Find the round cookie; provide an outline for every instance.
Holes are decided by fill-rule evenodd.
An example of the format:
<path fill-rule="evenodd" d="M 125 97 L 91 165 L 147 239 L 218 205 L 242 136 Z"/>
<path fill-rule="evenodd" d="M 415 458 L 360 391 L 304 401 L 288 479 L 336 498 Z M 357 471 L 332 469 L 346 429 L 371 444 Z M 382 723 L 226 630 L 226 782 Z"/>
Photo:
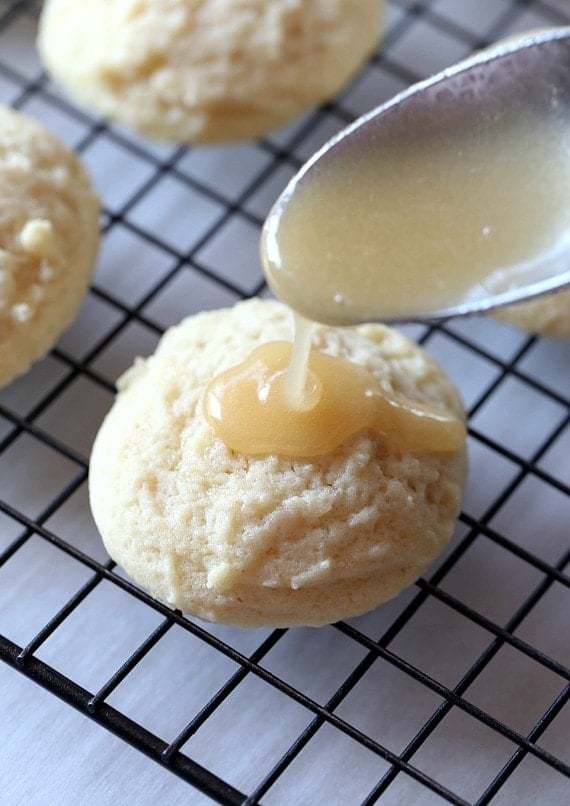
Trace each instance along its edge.
<path fill-rule="evenodd" d="M 26 371 L 33 362 L 45 354 L 74 319 L 81 305 L 91 277 L 99 243 L 99 203 L 84 169 L 74 154 L 40 125 L 8 108 L 0 106 L 0 388 Z"/>
<path fill-rule="evenodd" d="M 566 289 L 553 293 L 547 294 L 527 302 L 499 309 L 494 315 L 499 319 L 520 329 L 534 334 L 552 338 L 565 339 L 570 339 L 570 290 Z"/>
<path fill-rule="evenodd" d="M 291 120 L 318 102 L 330 99 L 349 81 L 377 45 L 381 24 L 383 0 L 105 0 L 46 0 L 41 14 L 38 45 L 46 68 L 77 100 L 136 131 L 161 140 L 191 143 L 221 143 L 259 137 Z"/>
<path fill-rule="evenodd" d="M 202 396 L 212 376 L 243 360 L 259 343 L 292 338 L 290 311 L 278 302 L 251 300 L 230 309 L 204 313 L 188 318 L 165 334 L 155 354 L 147 360 L 139 359 L 120 381 L 118 398 L 97 435 L 91 458 L 90 495 L 93 514 L 109 554 L 144 588 L 176 608 L 204 619 L 242 626 L 322 625 L 370 610 L 417 579 L 446 545 L 452 533 L 464 487 L 466 467 L 465 448 L 446 454 L 400 455 L 369 432 L 358 433 L 332 453 L 313 460 L 275 456 L 251 457 L 234 453 L 216 438 L 203 413 Z M 316 327 L 313 344 L 320 351 L 345 357 L 368 368 L 386 389 L 463 415 L 456 391 L 438 366 L 418 346 L 394 330 L 378 325 L 366 325 L 351 329 Z"/>

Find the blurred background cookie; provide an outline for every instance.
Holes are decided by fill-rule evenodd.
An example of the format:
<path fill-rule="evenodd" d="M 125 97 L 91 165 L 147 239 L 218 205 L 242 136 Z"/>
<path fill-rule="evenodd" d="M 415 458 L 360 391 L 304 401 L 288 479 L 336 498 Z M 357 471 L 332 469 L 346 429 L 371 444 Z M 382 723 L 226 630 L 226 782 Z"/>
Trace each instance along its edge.
<path fill-rule="evenodd" d="M 38 44 L 46 68 L 77 100 L 134 130 L 161 140 L 191 143 L 218 143 L 260 137 L 296 117 L 313 105 L 331 98 L 349 81 L 377 45 L 381 26 L 383 0 L 178 0 L 81 0 L 47 0 L 42 11 Z"/>
<path fill-rule="evenodd" d="M 534 334 L 554 338 L 566 339 L 570 338 L 570 290 L 564 290 L 545 295 L 525 303 L 501 309 L 496 312 L 496 317 L 516 327 Z"/>
<path fill-rule="evenodd" d="M 6 107 L 0 107 L 0 387 L 28 369 L 31 363 L 44 355 L 73 320 L 80 308 L 91 277 L 99 243 L 99 203 L 86 172 L 74 154 L 39 124 Z"/>

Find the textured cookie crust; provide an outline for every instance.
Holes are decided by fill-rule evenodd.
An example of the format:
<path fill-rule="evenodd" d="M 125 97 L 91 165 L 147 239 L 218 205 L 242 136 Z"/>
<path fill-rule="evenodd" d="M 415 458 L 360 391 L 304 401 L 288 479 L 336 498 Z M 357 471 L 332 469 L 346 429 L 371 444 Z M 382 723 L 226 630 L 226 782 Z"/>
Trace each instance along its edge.
<path fill-rule="evenodd" d="M 71 94 L 86 105 L 146 135 L 168 141 L 216 143 L 259 137 L 292 119 L 315 104 L 331 98 L 349 81 L 378 42 L 384 0 L 105 0 L 46 0 L 40 21 L 39 50 L 47 69 Z"/>
<path fill-rule="evenodd" d="M 0 388 L 27 370 L 31 363 L 44 355 L 76 316 L 86 292 L 96 257 L 99 240 L 99 203 L 85 171 L 73 153 L 37 123 L 5 107 L 0 107 Z"/>
<path fill-rule="evenodd" d="M 534 300 L 499 310 L 494 316 L 499 319 L 528 332 L 546 337 L 564 339 L 570 339 L 570 290 L 565 290 L 543 296 Z"/>
<path fill-rule="evenodd" d="M 290 313 L 280 303 L 255 300 L 224 310 L 192 316 L 166 333 L 153 357 L 138 361 L 121 379 L 119 396 L 97 435 L 91 459 L 90 494 L 94 517 L 110 555 L 142 586 L 171 605 L 202 618 L 242 626 L 320 625 L 364 612 L 391 597 L 418 578 L 449 541 L 455 522 L 464 486 L 466 463 L 464 448 L 452 454 L 414 456 L 396 454 L 367 432 L 354 436 L 333 453 L 316 460 L 236 455 L 215 437 L 201 410 L 204 390 L 214 374 L 244 359 L 261 341 L 291 339 Z M 398 332 L 375 324 L 341 330 L 318 327 L 313 344 L 322 351 L 346 357 L 370 369 L 386 389 L 463 414 L 454 388 L 426 353 Z"/>

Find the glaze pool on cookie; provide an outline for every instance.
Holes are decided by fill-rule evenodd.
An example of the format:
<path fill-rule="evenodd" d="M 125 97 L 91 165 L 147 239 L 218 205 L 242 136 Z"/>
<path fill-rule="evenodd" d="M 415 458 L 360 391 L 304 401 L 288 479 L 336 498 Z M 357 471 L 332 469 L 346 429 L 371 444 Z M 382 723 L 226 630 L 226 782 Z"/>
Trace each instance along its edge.
<path fill-rule="evenodd" d="M 414 452 L 432 451 L 436 453 L 457 450 L 465 440 L 464 422 L 454 414 L 386 393 L 367 370 L 344 359 L 311 351 L 303 400 L 296 406 L 289 403 L 286 387 L 293 346 L 288 342 L 270 342 L 255 349 L 245 361 L 215 377 L 206 390 L 204 404 L 206 416 L 220 439 L 229 447 L 246 455 L 274 454 L 297 457 L 318 457 L 333 451 L 354 434 L 370 429 L 392 449 Z"/>

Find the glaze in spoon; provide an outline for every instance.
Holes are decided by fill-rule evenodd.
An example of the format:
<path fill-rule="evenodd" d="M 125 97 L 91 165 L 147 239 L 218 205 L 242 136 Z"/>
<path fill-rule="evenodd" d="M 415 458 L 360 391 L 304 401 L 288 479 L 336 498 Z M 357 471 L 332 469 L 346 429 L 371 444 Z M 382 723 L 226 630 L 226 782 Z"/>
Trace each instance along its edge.
<path fill-rule="evenodd" d="M 289 183 L 266 220 L 261 239 L 262 257 L 268 283 L 277 296 L 305 318 L 330 324 L 347 325 L 365 321 L 439 320 L 519 302 L 570 285 L 570 26 L 531 33 L 500 43 L 414 86 L 355 121 L 321 148 Z"/>

